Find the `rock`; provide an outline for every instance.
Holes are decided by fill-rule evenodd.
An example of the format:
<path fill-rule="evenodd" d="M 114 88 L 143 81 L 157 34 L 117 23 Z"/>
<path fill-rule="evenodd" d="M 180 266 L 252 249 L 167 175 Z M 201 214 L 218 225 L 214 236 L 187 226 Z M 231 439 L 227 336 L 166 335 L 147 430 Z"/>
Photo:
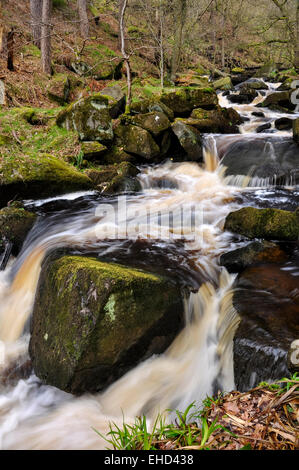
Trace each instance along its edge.
<path fill-rule="evenodd" d="M 232 90 L 233 88 L 232 82 L 230 77 L 223 77 L 225 78 L 220 78 L 220 79 L 213 82 L 213 86 L 215 90 Z"/>
<path fill-rule="evenodd" d="M 50 155 L 43 155 L 40 157 L 18 156 L 13 159 L 3 159 L 0 165 L 0 207 L 6 205 L 6 203 L 16 197 L 21 198 L 42 198 L 90 188 L 93 184 L 88 177 L 66 163 Z"/>
<path fill-rule="evenodd" d="M 155 137 L 159 136 L 163 132 L 168 129 L 169 129 L 171 124 L 168 118 L 164 113 L 157 111 L 153 111 L 145 114 L 139 114 L 132 116 L 124 116 L 121 122 L 132 124 L 141 127 L 149 132 Z"/>
<path fill-rule="evenodd" d="M 296 143 L 299 144 L 299 118 L 295 118 L 297 119 L 293 120 L 293 138 Z"/>
<path fill-rule="evenodd" d="M 123 163 L 112 165 L 107 165 L 100 169 L 90 169 L 85 172 L 95 185 L 96 189 L 100 191 L 105 194 L 113 194 L 126 192 L 139 191 L 141 190 L 141 186 L 136 177 L 138 170 L 135 166 L 128 162 L 121 162 Z"/>
<path fill-rule="evenodd" d="M 195 127 L 201 132 L 212 133 L 239 133 L 239 129 L 237 126 L 243 122 L 242 118 L 240 116 L 237 111 L 232 108 L 221 108 L 220 106 L 213 110 L 206 110 L 199 108 L 193 110 L 190 117 L 184 121 L 185 123 Z"/>
<path fill-rule="evenodd" d="M 244 247 L 237 249 L 221 255 L 220 260 L 220 265 L 225 267 L 230 273 L 237 273 L 252 265 L 271 262 L 276 263 L 287 261 L 287 256 L 285 252 L 279 248 L 277 244 L 265 241 L 257 241 L 250 243 Z"/>
<path fill-rule="evenodd" d="M 278 72 L 278 68 L 276 64 L 272 62 L 268 62 L 261 67 L 259 69 L 255 74 L 255 77 L 259 77 L 274 80 Z"/>
<path fill-rule="evenodd" d="M 244 391 L 256 386 L 262 381 L 274 381 L 290 375 L 287 362 L 287 355 L 292 342 L 299 337 L 298 314 L 299 316 L 298 279 L 287 271 L 280 270 L 283 265 L 264 264 L 256 267 L 249 267 L 239 275 L 234 287 L 233 304 L 241 318 L 241 322 L 234 338 L 234 365 L 236 386 L 238 390 Z"/>
<path fill-rule="evenodd" d="M 1 79 L 0 81 L 0 105 L 5 105 L 6 103 L 6 96 L 5 85 L 3 81 Z"/>
<path fill-rule="evenodd" d="M 287 130 L 292 129 L 293 124 L 293 120 L 285 117 L 283 117 L 275 120 L 274 124 L 275 124 L 276 129 L 281 130 Z"/>
<path fill-rule="evenodd" d="M 90 141 L 92 142 L 83 141 L 81 145 L 81 149 L 83 153 L 83 158 L 87 160 L 87 161 L 97 159 L 101 157 L 102 155 L 106 153 L 107 149 L 107 147 L 101 143 L 96 141 Z"/>
<path fill-rule="evenodd" d="M 167 348 L 181 327 L 182 301 L 178 288 L 166 278 L 115 264 L 103 263 L 93 258 L 65 256 L 53 261 L 48 259 L 42 269 L 33 312 L 29 350 L 35 373 L 42 381 L 72 393 L 94 392 L 103 389 L 141 361 L 154 354 L 161 353 Z"/>
<path fill-rule="evenodd" d="M 180 119 L 176 119 L 172 126 L 172 131 L 176 136 L 182 148 L 186 153 L 191 160 L 198 161 L 202 160 L 203 155 L 202 146 L 202 140 L 200 132 L 196 128 L 186 124 L 185 122 Z"/>
<path fill-rule="evenodd" d="M 299 372 L 299 339 L 295 339 L 291 344 L 289 349 L 288 354 L 287 360 L 288 368 L 291 372 Z"/>
<path fill-rule="evenodd" d="M 244 93 L 240 92 L 239 94 L 233 94 L 229 95 L 227 99 L 232 103 L 241 104 L 250 104 L 258 95 L 256 91 L 254 90 Z"/>
<path fill-rule="evenodd" d="M 251 112 L 252 116 L 259 117 L 265 117 L 265 114 L 262 112 L 255 112 L 257 111 L 253 112 L 252 113 Z"/>
<path fill-rule="evenodd" d="M 107 96 L 110 100 L 111 98 L 116 101 L 110 105 L 110 116 L 114 119 L 115 119 L 121 114 L 125 112 L 126 100 L 126 96 L 119 85 L 115 85 L 113 86 L 107 87 L 101 90 L 100 94 L 104 96 Z"/>
<path fill-rule="evenodd" d="M 262 133 L 262 132 L 271 128 L 271 122 L 266 122 L 268 123 L 265 123 L 257 127 L 256 132 L 257 133 Z"/>
<path fill-rule="evenodd" d="M 74 130 L 78 132 L 80 140 L 93 141 L 100 141 L 104 143 L 112 141 L 113 137 L 112 121 L 110 113 L 110 109 L 114 109 L 114 107 L 118 105 L 115 99 L 106 97 L 99 93 L 91 95 L 87 98 L 83 98 L 73 103 L 72 103 L 59 113 L 56 121 L 58 126 L 65 128 L 68 130 Z"/>
<path fill-rule="evenodd" d="M 291 98 L 291 91 L 283 91 L 279 92 L 275 92 L 270 94 L 266 96 L 265 100 L 261 103 L 260 103 L 256 106 L 263 107 L 267 107 L 271 109 L 276 110 L 276 106 L 282 107 L 283 108 L 289 111 L 293 111 L 294 110 L 296 105 L 292 103 Z"/>
<path fill-rule="evenodd" d="M 130 109 L 130 113 L 134 115 L 137 114 L 145 114 L 151 112 L 158 112 L 163 113 L 167 116 L 170 121 L 173 121 L 174 117 L 174 112 L 167 106 L 163 103 L 156 97 L 151 99 L 146 99 L 135 102 L 132 103 Z"/>
<path fill-rule="evenodd" d="M 252 78 L 251 78 L 246 81 L 236 86 L 238 87 L 235 88 L 242 90 L 242 93 L 245 93 L 246 91 L 259 90 L 267 90 L 269 89 L 268 85 L 264 82 L 263 81 Z"/>
<path fill-rule="evenodd" d="M 251 207 L 245 207 L 237 211 L 232 212 L 226 217 L 224 229 L 244 236 L 248 238 L 262 238 L 268 240 L 278 240 L 295 241 L 299 239 L 299 211 L 294 212 L 271 208 L 263 209 L 259 209 Z"/>
<path fill-rule="evenodd" d="M 150 160 L 159 155 L 160 151 L 159 147 L 155 141 L 150 133 L 146 130 L 138 126 L 129 124 L 130 125 L 119 124 L 115 130 L 115 134 L 118 140 L 117 140 L 122 146 L 124 151 L 141 157 Z"/>
<path fill-rule="evenodd" d="M 66 75 L 67 74 L 58 73 L 53 76 L 49 82 L 47 86 L 47 94 L 50 100 L 62 106 L 63 106 L 67 103 L 69 103 L 74 90 L 79 87 L 83 87 L 85 82 L 81 79 Z"/>
<path fill-rule="evenodd" d="M 4 208 L 0 210 L 0 251 L 4 245 L 4 241 L 8 241 L 12 243 L 12 252 L 14 256 L 18 255 L 18 254 L 21 249 L 27 235 L 33 226 L 37 218 L 36 214 L 28 211 L 23 208 L 15 207 L 13 203 L 11 206 Z"/>
<path fill-rule="evenodd" d="M 285 137 L 286 138 L 272 136 L 254 140 L 254 145 L 252 139 L 246 139 L 234 142 L 227 147 L 222 157 L 221 164 L 226 167 L 225 175 L 241 175 L 260 178 L 267 178 L 271 184 L 295 184 L 299 179 L 298 165 L 299 163 L 299 148 L 291 138 Z"/>
<path fill-rule="evenodd" d="M 218 104 L 218 100 L 216 92 L 213 88 L 196 88 L 188 87 L 184 88 L 182 87 L 175 91 L 162 93 L 159 100 L 172 110 L 176 116 L 188 116 L 192 110 L 199 107 L 205 109 L 214 109 Z"/>

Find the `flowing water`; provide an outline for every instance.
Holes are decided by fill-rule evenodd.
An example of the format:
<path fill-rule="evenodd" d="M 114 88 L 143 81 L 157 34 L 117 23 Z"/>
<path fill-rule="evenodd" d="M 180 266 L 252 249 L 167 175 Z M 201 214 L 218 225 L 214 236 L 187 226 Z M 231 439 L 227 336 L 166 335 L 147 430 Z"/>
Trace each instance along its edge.
<path fill-rule="evenodd" d="M 151 266 L 155 253 L 160 260 L 164 251 L 166 260 L 161 269 L 173 275 L 171 264 L 182 285 L 189 286 L 189 292 L 184 301 L 185 326 L 165 353 L 151 358 L 140 364 L 98 395 L 86 395 L 76 398 L 53 387 L 43 385 L 34 375 L 13 385 L 0 387 L 0 446 L 4 449 L 103 449 L 106 445 L 93 428 L 102 433 L 108 432 L 110 420 L 121 425 L 125 417 L 126 422 L 134 421 L 135 416 L 146 414 L 149 420 L 154 420 L 157 414 L 168 409 L 184 410 L 192 401 L 201 402 L 207 395 L 219 390 L 228 391 L 234 389 L 233 352 L 233 339 L 239 320 L 232 304 L 234 276 L 218 265 L 219 256 L 234 247 L 231 234 L 223 231 L 224 220 L 228 213 L 239 208 L 242 203 L 239 198 L 250 179 L 244 177 L 241 183 L 232 185 L 219 162 L 220 153 L 235 139 L 256 138 L 254 123 L 241 125 L 240 134 L 232 136 L 206 135 L 204 164 L 167 162 L 160 165 L 142 167 L 139 177 L 143 190 L 134 195 L 105 198 L 94 192 L 64 196 L 65 209 L 59 211 L 42 209 L 59 203 L 59 198 L 27 203 L 37 206 L 43 214 L 29 235 L 17 260 L 11 260 L 5 271 L 0 273 L 0 339 L 5 346 L 5 361 L 2 367 L 2 372 L 13 364 L 26 361 L 29 337 L 28 326 L 42 263 L 46 255 L 53 250 L 66 247 L 76 253 L 96 253 L 101 259 L 128 260 L 134 251 L 140 255 L 139 245 L 145 246 L 148 258 L 143 267 Z M 241 114 L 250 113 L 256 108 L 254 103 L 240 109 L 240 105 L 233 105 Z M 220 105 L 229 106 L 224 97 L 220 95 Z M 172 420 L 172 413 L 168 412 L 167 419 Z M 66 205 L 72 199 L 71 209 Z M 168 220 L 172 213 L 171 228 Z"/>

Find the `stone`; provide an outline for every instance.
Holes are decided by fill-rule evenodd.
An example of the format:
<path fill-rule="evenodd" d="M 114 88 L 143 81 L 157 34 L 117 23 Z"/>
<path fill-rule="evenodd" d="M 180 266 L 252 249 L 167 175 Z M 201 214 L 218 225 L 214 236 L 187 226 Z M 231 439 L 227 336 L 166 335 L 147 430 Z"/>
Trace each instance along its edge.
<path fill-rule="evenodd" d="M 21 207 L 16 207 L 16 203 L 12 203 L 9 207 L 6 207 L 0 210 L 0 250 L 4 245 L 4 241 L 8 241 L 12 243 L 13 246 L 12 251 L 13 255 L 17 255 L 20 251 L 27 235 L 33 226 L 37 218 L 36 214 L 28 211 Z"/>
<path fill-rule="evenodd" d="M 186 153 L 191 160 L 198 161 L 202 160 L 203 155 L 202 144 L 202 138 L 200 132 L 196 128 L 186 124 L 183 120 L 177 118 L 171 127 L 173 132 L 176 136 L 182 148 Z"/>
<path fill-rule="evenodd" d="M 299 210 L 293 212 L 277 209 L 268 208 L 266 209 L 259 209 L 252 207 L 245 207 L 241 209 L 231 213 L 226 217 L 224 229 L 244 236 L 248 238 L 262 238 L 268 240 L 276 240 L 295 241 L 299 239 Z"/>
<path fill-rule="evenodd" d="M 114 119 L 115 119 L 121 114 L 125 112 L 126 100 L 126 96 L 119 85 L 115 85 L 113 86 L 107 87 L 101 90 L 100 94 L 107 97 L 111 98 L 116 101 L 110 105 L 110 116 Z"/>
<path fill-rule="evenodd" d="M 296 118 L 293 122 L 293 138 L 296 143 L 299 144 L 299 118 Z"/>
<path fill-rule="evenodd" d="M 224 78 L 220 78 L 220 79 L 213 82 L 213 88 L 216 90 L 231 90 L 233 89 L 233 85 L 230 77 L 222 77 Z"/>
<path fill-rule="evenodd" d="M 92 187 L 92 182 L 88 177 L 63 161 L 56 158 L 50 155 L 43 155 L 39 157 L 18 156 L 13 159 L 3 159 L 0 165 L 0 207 L 6 205 L 8 201 L 12 200 L 16 197 L 25 199 L 32 198 L 34 199 L 39 198 L 48 197 L 74 191 L 89 189 Z"/>
<path fill-rule="evenodd" d="M 97 93 L 92 95 L 87 98 L 83 98 L 73 103 L 72 103 L 59 113 L 56 121 L 58 126 L 70 130 L 75 130 L 79 135 L 80 140 L 85 141 L 100 141 L 104 143 L 113 141 L 113 134 L 112 121 L 110 113 L 110 108 L 116 106 L 117 102 L 112 98 Z"/>
<path fill-rule="evenodd" d="M 157 111 L 153 111 L 145 114 L 139 114 L 132 116 L 125 116 L 122 122 L 126 122 L 140 127 L 146 130 L 151 133 L 154 137 L 158 136 L 166 130 L 169 129 L 171 124 L 168 118 L 164 113 Z"/>
<path fill-rule="evenodd" d="M 286 109 L 289 111 L 294 111 L 296 105 L 292 103 L 291 98 L 291 91 L 289 90 L 290 91 L 285 91 L 275 92 L 270 94 L 266 96 L 265 100 L 263 102 L 258 104 L 257 106 L 262 107 L 267 107 L 271 109 L 276 110 L 276 106 Z"/>
<path fill-rule="evenodd" d="M 181 116 L 183 117 L 189 115 L 193 109 L 200 107 L 206 109 L 214 109 L 218 104 L 218 100 L 217 95 L 214 89 L 212 88 L 181 87 L 175 91 L 165 92 L 161 94 L 159 100 L 167 106 L 173 111 L 175 116 Z"/>
<path fill-rule="evenodd" d="M 104 166 L 100 169 L 90 169 L 85 172 L 95 185 L 96 189 L 105 194 L 116 194 L 126 192 L 133 192 L 141 190 L 141 186 L 136 177 L 138 173 L 138 170 L 135 166 L 128 162 L 123 162 L 119 164 L 109 165 Z"/>
<path fill-rule="evenodd" d="M 87 161 L 97 159 L 101 157 L 102 155 L 106 153 L 107 149 L 107 147 L 101 143 L 96 141 L 90 141 L 92 142 L 83 141 L 81 145 L 81 149 L 83 153 L 83 158 L 87 160 Z"/>
<path fill-rule="evenodd" d="M 43 265 L 33 311 L 29 351 L 35 373 L 43 382 L 75 394 L 102 390 L 138 363 L 154 354 L 162 353 L 169 345 L 181 327 L 183 307 L 180 293 L 176 285 L 172 284 L 167 278 L 112 263 L 102 263 L 98 259 L 74 256 L 64 256 L 57 259 L 48 259 Z"/>
<path fill-rule="evenodd" d="M 114 130 L 120 144 L 125 152 L 141 157 L 147 160 L 153 159 L 153 158 L 158 156 L 160 152 L 159 146 L 157 144 L 150 133 L 146 130 L 138 126 L 130 124 L 126 125 L 121 124 Z"/>
<path fill-rule="evenodd" d="M 274 124 L 277 130 L 287 130 L 292 129 L 293 124 L 293 120 L 289 118 L 283 117 L 275 120 Z"/>

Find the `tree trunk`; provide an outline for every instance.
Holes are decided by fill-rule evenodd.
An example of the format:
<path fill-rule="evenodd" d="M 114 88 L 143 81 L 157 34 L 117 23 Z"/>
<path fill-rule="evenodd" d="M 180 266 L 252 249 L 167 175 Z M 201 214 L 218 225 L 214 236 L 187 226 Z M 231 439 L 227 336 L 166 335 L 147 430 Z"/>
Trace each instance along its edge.
<path fill-rule="evenodd" d="M 42 15 L 42 9 L 43 1 L 41 0 L 30 0 L 31 21 L 31 25 L 33 40 L 34 45 L 38 47 L 39 48 L 41 48 L 41 37 Z"/>
<path fill-rule="evenodd" d="M 177 70 L 178 72 L 180 61 L 181 56 L 182 40 L 183 28 L 185 23 L 186 17 L 187 4 L 186 0 L 176 0 L 175 5 L 177 13 L 177 19 L 175 23 L 175 31 L 174 44 L 172 53 L 171 66 L 171 75 L 170 77 L 172 81 L 175 81 Z"/>
<path fill-rule="evenodd" d="M 125 47 L 125 27 L 124 23 L 125 13 L 127 6 L 128 0 L 121 0 L 122 4 L 122 7 L 120 11 L 119 26 L 120 38 L 122 57 L 123 55 L 125 66 L 126 66 L 127 84 L 128 92 L 127 90 L 126 112 L 129 112 L 131 104 L 132 96 L 131 87 L 132 89 L 132 80 L 131 73 L 130 60 L 129 56 L 126 52 Z"/>
<path fill-rule="evenodd" d="M 85 0 L 78 0 L 77 3 L 78 12 L 80 21 L 80 31 L 81 35 L 84 39 L 88 38 L 89 34 L 89 27 L 87 11 L 87 1 Z"/>
<path fill-rule="evenodd" d="M 51 18 L 51 14 L 52 0 L 43 0 L 42 11 L 42 17 L 41 40 L 41 52 L 42 70 L 44 73 L 51 74 L 51 26 L 50 22 Z"/>
<path fill-rule="evenodd" d="M 8 31 L 7 38 L 7 66 L 8 70 L 13 71 L 14 69 L 13 60 L 14 62 L 14 29 L 13 26 L 9 32 Z"/>

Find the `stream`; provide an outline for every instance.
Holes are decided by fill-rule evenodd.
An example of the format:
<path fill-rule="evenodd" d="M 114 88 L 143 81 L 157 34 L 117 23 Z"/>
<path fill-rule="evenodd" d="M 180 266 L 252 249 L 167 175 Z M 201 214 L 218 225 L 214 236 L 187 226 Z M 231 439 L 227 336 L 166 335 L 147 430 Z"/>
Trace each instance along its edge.
<path fill-rule="evenodd" d="M 282 176 L 275 173 L 277 159 L 294 146 L 291 130 L 277 130 L 273 123 L 280 117 L 296 118 L 299 114 L 289 114 L 258 107 L 268 93 L 273 93 L 280 84 L 267 83 L 269 89 L 248 105 L 231 104 L 223 92 L 218 94 L 221 107 L 231 106 L 246 119 L 240 126 L 240 134 L 205 134 L 204 163 L 167 161 L 158 165 L 147 165 L 140 167 L 139 179 L 142 189 L 139 193 L 120 196 L 105 197 L 94 191 L 73 194 L 37 201 L 25 201 L 29 209 L 34 206 L 41 216 L 27 238 L 18 258 L 10 260 L 5 271 L 0 272 L 0 340 L 5 344 L 5 362 L 0 368 L 4 370 L 14 363 L 24 363 L 28 358 L 29 324 L 43 259 L 52 251 L 63 248 L 72 253 L 98 256 L 101 260 L 121 263 L 172 277 L 188 292 L 184 299 L 184 327 L 165 353 L 151 357 L 138 365 L 99 394 L 76 397 L 44 384 L 33 374 L 28 379 L 20 379 L 13 385 L 0 385 L 0 449 L 105 449 L 107 444 L 94 430 L 104 434 L 108 432 L 111 421 L 121 426 L 123 421 L 134 422 L 135 417 L 144 414 L 153 423 L 157 414 L 166 410 L 184 410 L 193 400 L 200 404 L 204 398 L 218 390 L 229 391 L 236 387 L 234 369 L 233 339 L 240 321 L 232 301 L 236 273 L 230 273 L 218 263 L 222 254 L 244 245 L 244 241 L 223 230 L 225 218 L 229 213 L 246 205 L 258 207 L 274 207 L 293 210 L 298 206 L 299 190 L 292 170 L 279 187 Z M 271 164 L 269 178 L 257 173 L 230 175 L 222 164 L 222 160 L 234 158 L 246 158 L 248 149 L 257 148 Z M 284 272 L 299 281 L 299 265 L 296 257 L 291 266 L 284 266 Z M 265 121 L 271 124 L 267 132 L 255 132 Z M 166 419 L 171 420 L 174 412 L 167 412 Z M 169 231 L 169 213 L 173 215 Z M 256 116 L 261 110 L 265 116 Z"/>

